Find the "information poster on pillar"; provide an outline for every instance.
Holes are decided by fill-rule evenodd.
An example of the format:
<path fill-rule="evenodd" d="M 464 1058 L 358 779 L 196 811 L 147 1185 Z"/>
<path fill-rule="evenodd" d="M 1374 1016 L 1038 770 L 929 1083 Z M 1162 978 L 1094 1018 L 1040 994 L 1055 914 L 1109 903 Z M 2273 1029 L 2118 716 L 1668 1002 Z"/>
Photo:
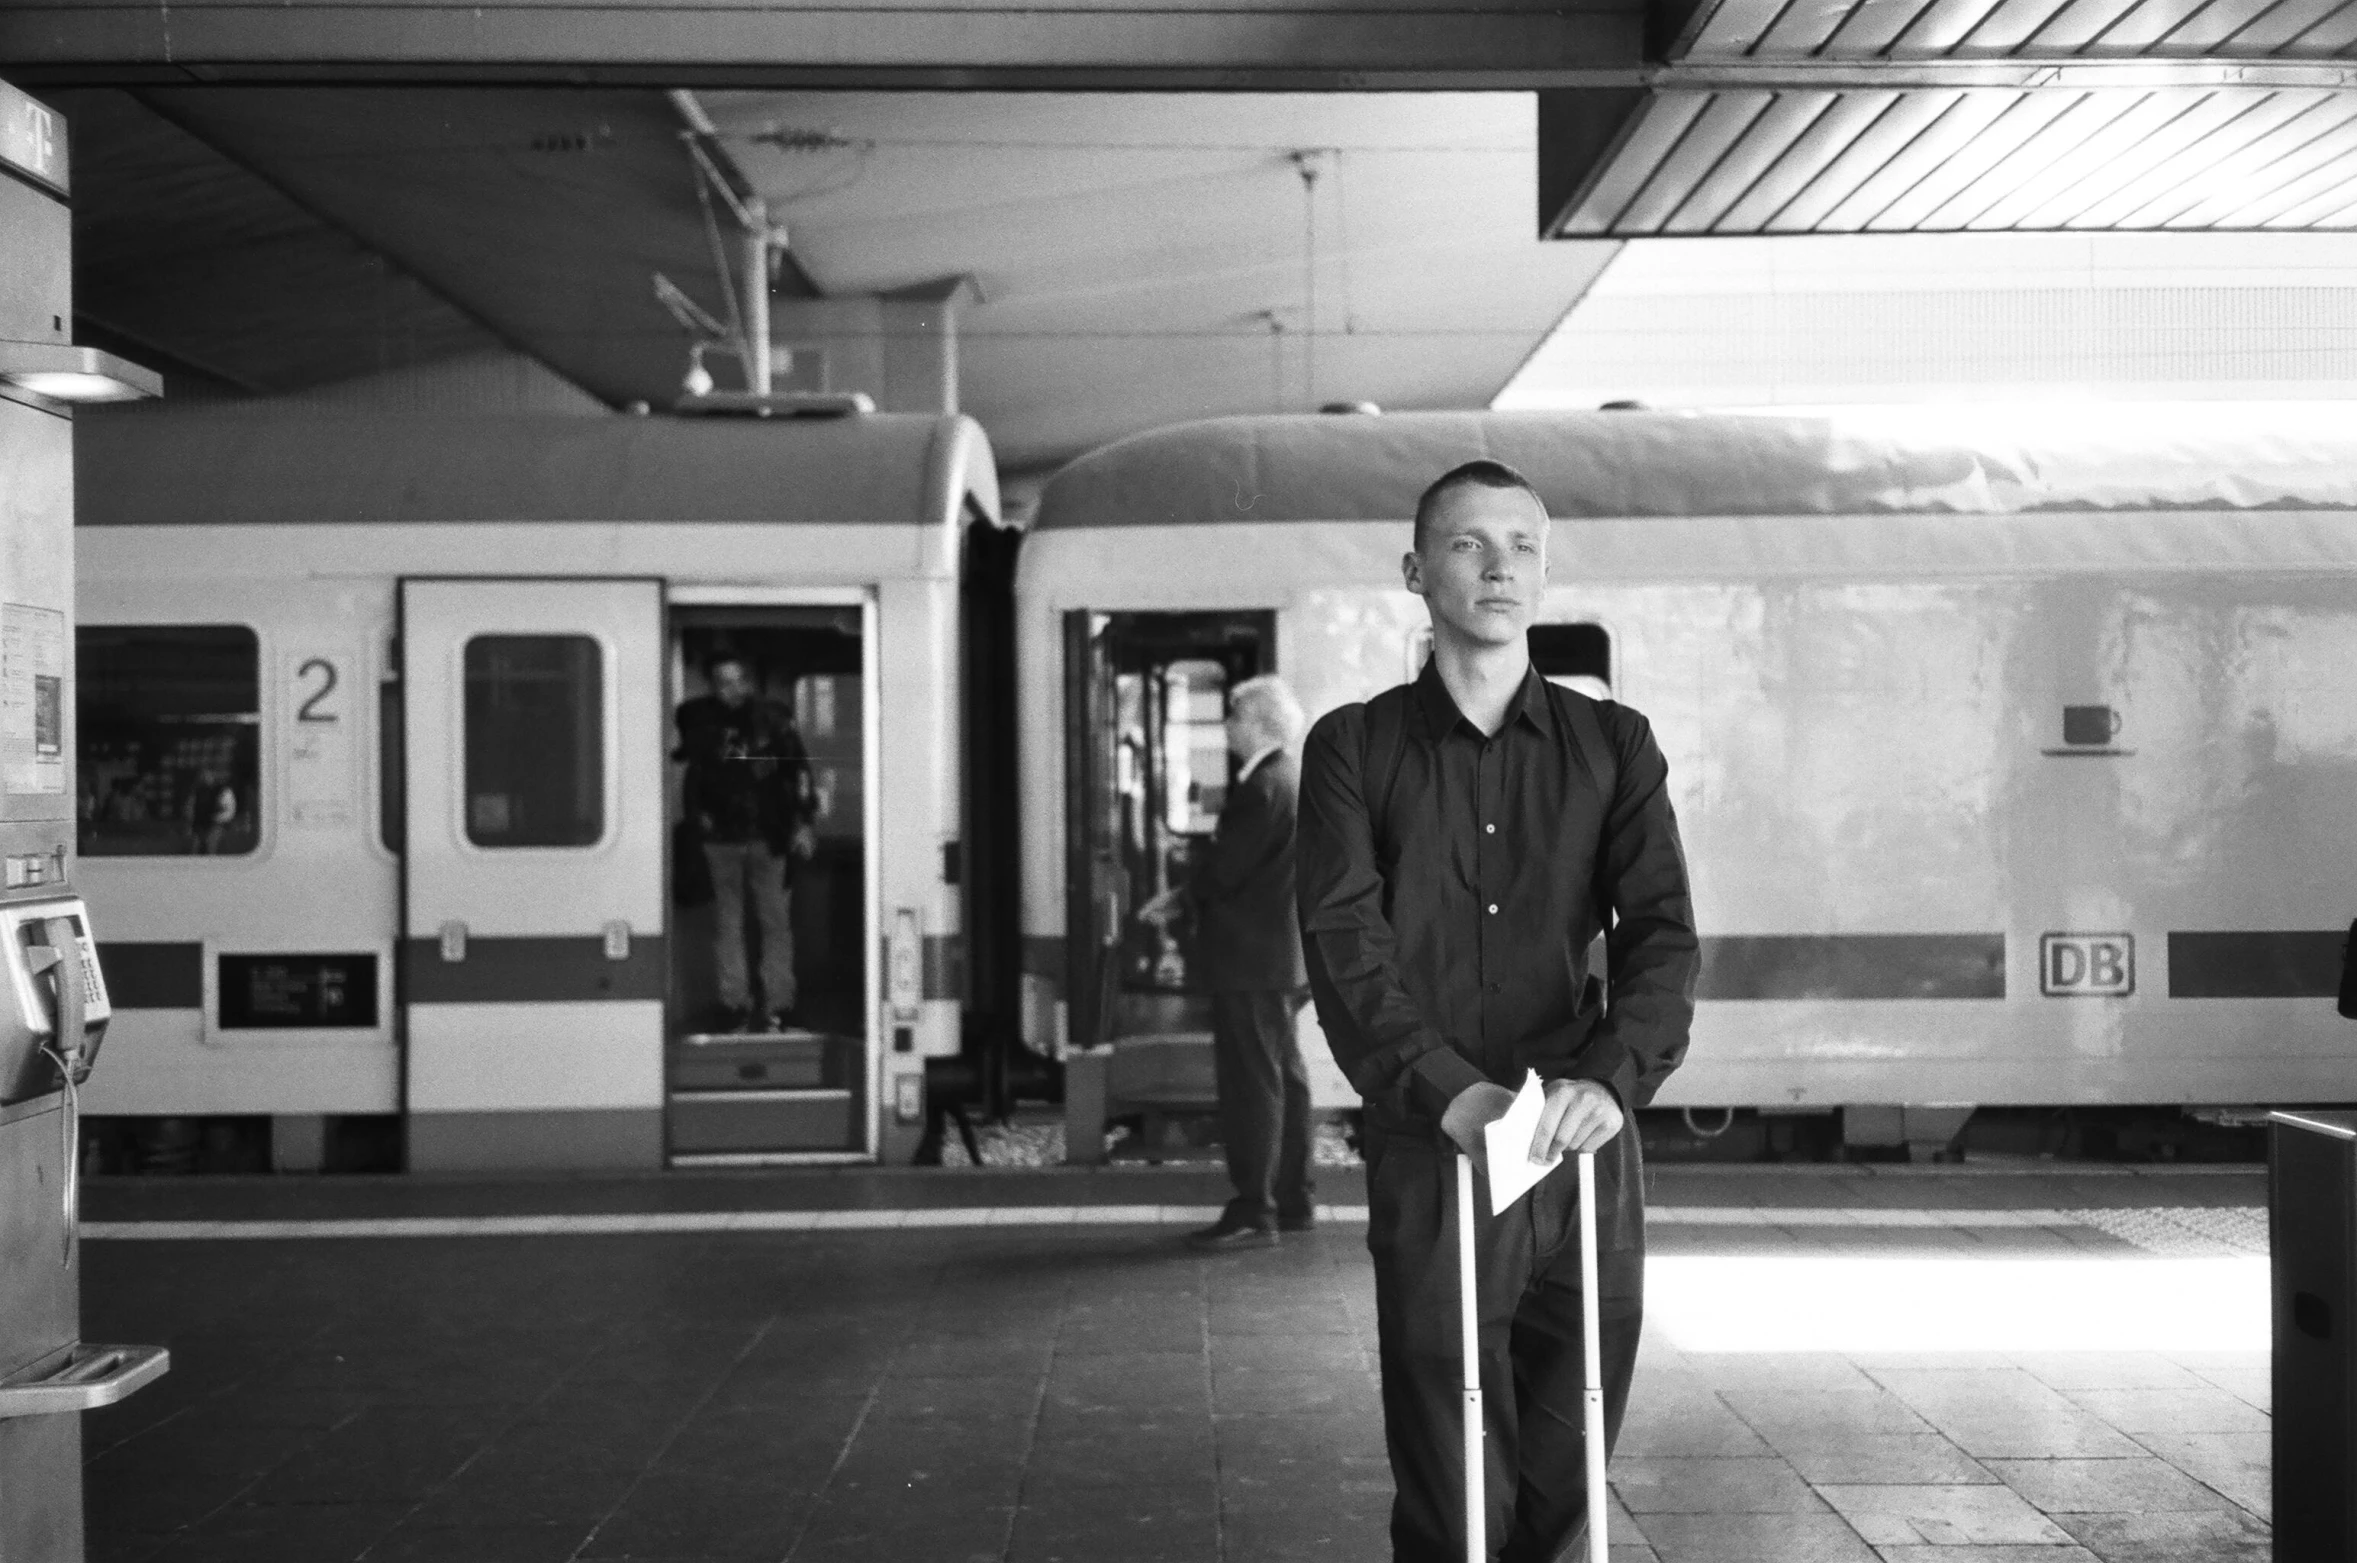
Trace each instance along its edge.
<path fill-rule="evenodd" d="M 354 818 L 355 756 L 348 688 L 351 659 L 343 652 L 301 651 L 286 658 L 293 720 L 288 724 L 286 821 L 295 828 L 339 830 L 350 828 Z"/>
<path fill-rule="evenodd" d="M 53 610 L 12 603 L 0 606 L 0 784 L 11 794 L 59 794 L 65 790 L 64 722 L 63 717 L 67 663 L 66 616 Z"/>

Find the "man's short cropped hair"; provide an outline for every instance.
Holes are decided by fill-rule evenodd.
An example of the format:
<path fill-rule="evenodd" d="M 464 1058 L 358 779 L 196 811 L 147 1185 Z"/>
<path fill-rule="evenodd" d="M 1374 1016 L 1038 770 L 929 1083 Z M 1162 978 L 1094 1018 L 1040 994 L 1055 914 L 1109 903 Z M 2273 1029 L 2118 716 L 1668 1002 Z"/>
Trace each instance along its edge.
<path fill-rule="evenodd" d="M 729 649 L 722 649 L 709 654 L 704 660 L 703 668 L 707 679 L 716 679 L 719 669 L 724 666 L 734 664 L 749 675 L 754 671 L 749 656 L 745 653 Z"/>
<path fill-rule="evenodd" d="M 1544 517 L 1547 513 L 1544 502 L 1533 484 L 1515 469 L 1501 462 L 1484 458 L 1466 462 L 1448 471 L 1432 482 L 1419 498 L 1415 512 L 1412 545 L 1418 552 L 1424 547 L 1431 518 L 1448 494 L 1462 487 L 1479 487 L 1504 490 L 1518 490 L 1528 495 Z"/>
<path fill-rule="evenodd" d="M 1261 743 L 1290 747 L 1299 740 L 1307 725 L 1304 710 L 1286 683 L 1275 674 L 1265 674 L 1238 683 L 1229 693 L 1230 711 L 1235 720 L 1258 736 Z"/>

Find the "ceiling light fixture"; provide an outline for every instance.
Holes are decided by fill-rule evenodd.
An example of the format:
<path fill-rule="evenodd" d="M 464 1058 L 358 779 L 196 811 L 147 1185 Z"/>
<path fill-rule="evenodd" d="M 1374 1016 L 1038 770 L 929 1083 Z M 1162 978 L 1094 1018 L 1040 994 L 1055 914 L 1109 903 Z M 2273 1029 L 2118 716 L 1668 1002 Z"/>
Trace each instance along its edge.
<path fill-rule="evenodd" d="M 83 404 L 139 400 L 163 396 L 163 381 L 159 373 L 97 349 L 60 344 L 0 341 L 0 381 L 28 393 L 62 403 Z"/>
<path fill-rule="evenodd" d="M 690 397 L 701 397 L 709 395 L 714 389 L 714 379 L 702 360 L 707 344 L 699 342 L 691 345 L 689 367 L 682 381 L 682 389 Z"/>

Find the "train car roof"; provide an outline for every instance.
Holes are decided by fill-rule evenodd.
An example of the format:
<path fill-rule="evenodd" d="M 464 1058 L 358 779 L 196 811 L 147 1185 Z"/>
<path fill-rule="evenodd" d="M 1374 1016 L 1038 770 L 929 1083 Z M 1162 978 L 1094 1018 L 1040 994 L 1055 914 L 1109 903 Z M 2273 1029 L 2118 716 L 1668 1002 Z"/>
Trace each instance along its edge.
<path fill-rule="evenodd" d="M 77 523 L 86 526 L 532 521 L 626 523 L 704 522 L 954 525 L 969 508 L 993 524 L 1001 519 L 995 463 L 982 428 L 966 417 L 880 414 L 798 419 L 548 414 L 472 414 L 430 419 L 278 412 L 254 404 L 129 409 L 76 419 Z"/>
<path fill-rule="evenodd" d="M 1929 419 L 1654 412 L 1469 412 L 1231 417 L 1177 425 L 1116 441 L 1064 467 L 1043 490 L 1034 530 L 1212 522 L 1399 521 L 1411 516 L 1420 491 L 1443 470 L 1476 457 L 1502 460 L 1529 477 L 1556 518 L 1768 516 L 2357 508 L 2357 420 L 2296 419 L 2261 435 L 2170 420 L 2155 414 L 2099 434 L 2022 423 L 2001 436 L 1946 432 Z"/>

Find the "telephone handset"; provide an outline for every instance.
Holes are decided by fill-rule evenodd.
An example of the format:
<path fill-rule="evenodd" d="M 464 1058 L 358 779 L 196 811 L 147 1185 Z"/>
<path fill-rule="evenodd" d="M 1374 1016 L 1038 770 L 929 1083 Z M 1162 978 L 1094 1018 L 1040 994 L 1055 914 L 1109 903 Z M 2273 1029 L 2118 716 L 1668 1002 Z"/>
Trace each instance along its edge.
<path fill-rule="evenodd" d="M 44 1049 L 53 1059 L 71 1087 L 86 1081 L 94 1064 L 103 1029 L 94 1037 L 87 1035 L 88 982 L 77 954 L 77 932 L 68 918 L 45 918 L 46 943 L 28 945 L 25 951 L 26 967 L 38 986 L 49 986 L 53 992 L 55 1025 L 52 1042 Z"/>
<path fill-rule="evenodd" d="M 0 907 L 0 927 L 17 1016 L 33 1048 L 53 1069 L 64 1099 L 60 1116 L 62 1190 L 64 1217 L 61 1263 L 71 1265 L 78 1227 L 79 1163 L 79 1086 L 88 1078 L 112 1012 L 89 932 L 86 908 L 77 900 Z"/>
<path fill-rule="evenodd" d="M 54 1051 L 70 1063 L 76 1085 L 87 1078 L 112 1013 L 83 903 L 73 900 L 0 907 L 0 933 L 5 939 L 21 1023 L 41 1039 L 42 1051 Z"/>

